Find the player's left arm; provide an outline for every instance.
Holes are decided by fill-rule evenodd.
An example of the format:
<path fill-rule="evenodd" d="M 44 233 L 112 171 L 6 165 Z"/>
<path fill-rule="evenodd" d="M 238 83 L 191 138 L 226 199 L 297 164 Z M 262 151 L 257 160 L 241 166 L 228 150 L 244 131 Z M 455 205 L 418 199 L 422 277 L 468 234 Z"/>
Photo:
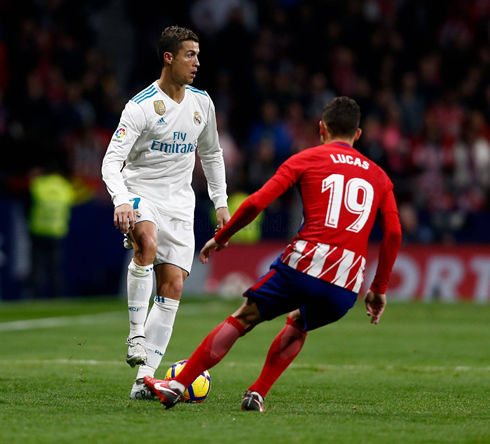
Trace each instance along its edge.
<path fill-rule="evenodd" d="M 114 205 L 114 212 L 113 221 L 115 228 L 126 234 L 133 228 L 136 220 L 136 213 L 129 201 L 129 197 L 128 190 L 124 182 L 122 171 L 123 165 L 136 141 L 146 127 L 146 120 L 144 112 L 141 106 L 132 101 L 129 101 L 122 113 L 118 128 L 114 134 L 108 147 L 102 163 L 102 176 Z"/>
<path fill-rule="evenodd" d="M 387 289 L 392 270 L 401 244 L 402 232 L 396 203 L 392 187 L 385 194 L 380 202 L 379 211 L 379 219 L 383 232 L 383 237 L 380 248 L 378 264 L 375 277 L 369 289 L 376 294 L 385 294 Z"/>
<path fill-rule="evenodd" d="M 218 217 L 218 212 L 222 222 L 226 223 L 226 212 L 222 209 L 227 207 L 226 179 L 223 152 L 219 142 L 214 104 L 209 97 L 209 108 L 205 126 L 198 139 L 198 143 L 197 150 L 207 182 L 208 193 L 217 211 L 217 219 Z M 218 218 L 218 225 L 221 223 Z"/>

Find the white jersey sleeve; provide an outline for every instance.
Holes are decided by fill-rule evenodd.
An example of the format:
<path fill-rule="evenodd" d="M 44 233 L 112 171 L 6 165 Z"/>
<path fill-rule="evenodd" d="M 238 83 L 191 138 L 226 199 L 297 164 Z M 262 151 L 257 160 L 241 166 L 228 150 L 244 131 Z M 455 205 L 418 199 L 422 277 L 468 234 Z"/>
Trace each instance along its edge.
<path fill-rule="evenodd" d="M 208 194 L 216 209 L 223 207 L 227 207 L 226 178 L 225 173 L 225 168 L 223 156 L 223 151 L 219 143 L 214 103 L 209 98 L 208 122 L 198 139 L 197 151 L 200 158 L 203 169 L 207 182 Z"/>
<path fill-rule="evenodd" d="M 146 121 L 144 113 L 141 107 L 134 102 L 129 101 L 122 113 L 119 125 L 112 138 L 102 163 L 102 176 L 115 207 L 129 202 L 128 188 L 125 184 L 123 176 L 121 172 L 128 155 L 136 141 L 146 127 Z"/>

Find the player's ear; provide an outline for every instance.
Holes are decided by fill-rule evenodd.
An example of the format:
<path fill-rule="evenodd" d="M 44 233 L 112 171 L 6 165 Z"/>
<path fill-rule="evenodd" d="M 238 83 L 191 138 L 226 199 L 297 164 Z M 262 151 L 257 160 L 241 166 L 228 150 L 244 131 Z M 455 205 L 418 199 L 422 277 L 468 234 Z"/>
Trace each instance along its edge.
<path fill-rule="evenodd" d="M 166 64 L 171 65 L 173 60 L 173 54 L 170 52 L 165 52 L 163 55 L 163 60 L 165 63 Z"/>
<path fill-rule="evenodd" d="M 321 142 L 323 143 L 325 139 L 326 130 L 326 126 L 324 122 L 321 119 L 319 122 L 319 133 Z"/>
<path fill-rule="evenodd" d="M 358 128 L 355 135 L 354 140 L 355 143 L 360 137 L 362 133 L 362 130 L 359 128 Z"/>

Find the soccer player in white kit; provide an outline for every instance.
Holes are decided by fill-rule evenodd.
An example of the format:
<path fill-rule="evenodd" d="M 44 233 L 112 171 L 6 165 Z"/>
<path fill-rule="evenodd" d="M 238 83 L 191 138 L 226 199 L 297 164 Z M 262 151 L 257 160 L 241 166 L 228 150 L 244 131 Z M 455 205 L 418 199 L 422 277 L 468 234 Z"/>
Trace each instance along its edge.
<path fill-rule="evenodd" d="M 198 68 L 199 39 L 191 30 L 172 25 L 163 31 L 157 47 L 158 56 L 162 66 L 161 77 L 132 98 L 127 104 L 103 160 L 102 171 L 103 178 L 114 205 L 114 224 L 125 236 L 125 247 L 134 249 L 134 256 L 128 268 L 128 302 L 130 329 L 127 341 L 128 347 L 127 362 L 131 367 L 140 366 L 130 394 L 131 399 L 144 399 L 150 396 L 143 382 L 144 376 L 153 376 L 163 357 L 170 339 L 185 279 L 190 272 L 194 254 L 194 238 L 193 225 L 195 197 L 191 184 L 197 150 L 207 180 L 209 196 L 214 204 L 219 229 L 230 219 L 227 204 L 225 172 L 222 150 L 219 144 L 214 104 L 207 93 L 191 86 Z M 153 273 L 156 278 L 156 297 L 148 315 L 149 301 L 153 288 Z"/>

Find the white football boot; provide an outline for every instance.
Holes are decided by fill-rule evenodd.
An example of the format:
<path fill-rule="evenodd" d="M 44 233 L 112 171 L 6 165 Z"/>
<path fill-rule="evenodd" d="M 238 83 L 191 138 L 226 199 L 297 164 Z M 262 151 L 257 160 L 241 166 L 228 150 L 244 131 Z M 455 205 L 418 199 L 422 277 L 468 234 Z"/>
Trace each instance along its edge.
<path fill-rule="evenodd" d="M 126 361 L 131 367 L 135 367 L 137 365 L 145 365 L 147 362 L 146 339 L 142 336 L 136 336 L 132 338 L 128 338 L 126 343 L 128 346 L 128 351 Z"/>
<path fill-rule="evenodd" d="M 144 380 L 143 378 L 139 378 L 135 380 L 131 390 L 130 397 L 130 399 L 135 400 L 142 400 L 155 399 L 155 397 L 149 389 L 145 386 Z"/>

